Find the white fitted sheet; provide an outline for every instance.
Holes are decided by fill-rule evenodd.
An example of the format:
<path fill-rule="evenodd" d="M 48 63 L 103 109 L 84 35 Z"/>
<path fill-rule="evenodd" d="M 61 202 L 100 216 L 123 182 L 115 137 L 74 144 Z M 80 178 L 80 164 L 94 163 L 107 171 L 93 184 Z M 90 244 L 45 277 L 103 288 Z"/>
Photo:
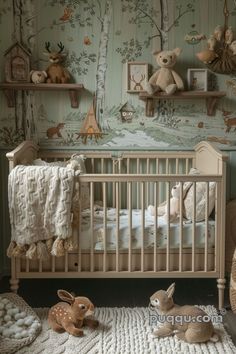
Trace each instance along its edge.
<path fill-rule="evenodd" d="M 116 213 L 116 209 L 112 208 L 107 209 L 106 247 L 108 251 L 116 249 L 117 228 Z M 104 227 L 103 223 L 104 213 L 102 208 L 98 208 L 100 209 L 94 212 L 94 224 L 93 228 L 94 236 L 94 250 L 104 250 Z M 128 210 L 121 209 L 119 215 L 119 250 L 127 250 L 129 247 L 129 233 L 130 228 L 129 223 Z M 142 210 L 132 210 L 132 249 L 141 249 L 142 245 Z M 84 250 L 90 249 L 90 244 L 92 237 L 92 230 L 90 222 L 90 210 L 87 209 L 82 212 L 82 230 L 79 241 L 81 249 Z M 145 210 L 144 221 L 144 248 L 146 249 L 153 248 L 155 236 L 154 231 L 154 218 Z M 157 220 L 157 247 L 160 249 L 165 248 L 167 243 L 167 224 L 165 219 L 159 216 Z M 206 225 L 205 221 L 195 223 L 195 247 L 204 248 L 205 244 Z M 170 241 L 170 248 L 179 248 L 180 232 L 180 224 L 178 221 L 170 224 L 170 233 L 169 237 Z M 185 248 L 192 247 L 193 224 L 188 222 L 183 222 L 183 247 Z M 208 220 L 207 233 L 208 243 L 208 247 L 214 246 L 215 232 L 215 221 L 211 220 Z"/>

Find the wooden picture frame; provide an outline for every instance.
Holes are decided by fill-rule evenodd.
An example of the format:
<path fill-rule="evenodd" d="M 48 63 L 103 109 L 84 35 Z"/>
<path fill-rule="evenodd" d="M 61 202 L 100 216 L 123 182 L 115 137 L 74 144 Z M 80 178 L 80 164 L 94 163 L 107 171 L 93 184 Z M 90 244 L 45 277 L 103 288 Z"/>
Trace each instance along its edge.
<path fill-rule="evenodd" d="M 144 62 L 127 62 L 127 71 L 126 69 L 127 74 L 126 79 L 127 77 L 126 88 L 127 92 L 132 93 L 134 93 L 145 92 L 147 87 L 148 77 L 148 63 Z"/>
<path fill-rule="evenodd" d="M 191 68 L 189 70 L 188 68 L 187 75 L 188 89 L 191 91 L 207 91 L 208 89 L 208 71 L 207 69 Z"/>

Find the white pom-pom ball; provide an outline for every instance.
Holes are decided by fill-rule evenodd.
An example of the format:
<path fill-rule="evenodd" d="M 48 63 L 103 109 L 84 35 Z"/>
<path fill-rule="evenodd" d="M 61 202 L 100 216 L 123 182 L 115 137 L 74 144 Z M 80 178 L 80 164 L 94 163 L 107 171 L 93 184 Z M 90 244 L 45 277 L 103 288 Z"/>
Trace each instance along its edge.
<path fill-rule="evenodd" d="M 8 299 L 4 298 L 3 297 L 2 302 L 4 305 L 5 305 L 9 303 L 10 301 Z"/>
<path fill-rule="evenodd" d="M 10 337 L 13 333 L 14 332 L 10 329 L 4 329 L 2 333 L 3 336 L 6 337 Z"/>
<path fill-rule="evenodd" d="M 12 321 L 8 321 L 5 326 L 8 327 L 12 326 L 14 322 Z"/>
<path fill-rule="evenodd" d="M 7 315 L 4 316 L 4 321 L 7 322 L 11 320 L 11 316 Z"/>
<path fill-rule="evenodd" d="M 21 326 L 25 325 L 24 324 L 24 319 L 19 319 L 16 321 L 16 325 Z"/>
<path fill-rule="evenodd" d="M 9 309 L 13 308 L 13 304 L 11 303 L 7 303 L 9 304 L 6 304 L 5 308 L 8 309 Z"/>
<path fill-rule="evenodd" d="M 24 330 L 21 332 L 22 337 L 24 338 L 29 336 L 28 331 Z"/>
<path fill-rule="evenodd" d="M 15 339 L 21 339 L 22 338 L 22 334 L 19 332 L 20 333 L 16 333 L 14 336 Z"/>
<path fill-rule="evenodd" d="M 24 324 L 27 326 L 31 326 L 33 322 L 33 318 L 27 318 L 24 320 Z"/>
<path fill-rule="evenodd" d="M 4 305 L 1 301 L 0 304 L 0 310 L 4 309 Z"/>

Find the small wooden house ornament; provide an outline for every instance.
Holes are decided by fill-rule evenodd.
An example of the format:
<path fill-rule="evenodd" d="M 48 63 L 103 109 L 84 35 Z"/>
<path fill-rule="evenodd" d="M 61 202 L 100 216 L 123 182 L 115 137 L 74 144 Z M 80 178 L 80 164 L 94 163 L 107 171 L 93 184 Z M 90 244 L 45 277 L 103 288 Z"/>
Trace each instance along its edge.
<path fill-rule="evenodd" d="M 95 115 L 94 108 L 93 104 L 92 104 L 87 114 L 84 122 L 82 128 L 81 128 L 79 133 L 77 133 L 78 137 L 76 138 L 78 139 L 81 137 L 84 144 L 86 144 L 88 138 L 92 139 L 94 138 L 96 142 L 99 139 L 97 138 L 102 138 L 102 132 L 99 128 L 97 123 Z"/>
<path fill-rule="evenodd" d="M 135 110 L 133 106 L 127 102 L 120 108 L 120 110 L 119 111 L 121 115 L 121 118 L 122 122 L 131 122 L 134 116 Z"/>
<path fill-rule="evenodd" d="M 30 53 L 18 42 L 17 42 L 11 46 L 4 54 L 5 58 L 5 81 L 9 83 L 26 82 L 30 82 Z"/>

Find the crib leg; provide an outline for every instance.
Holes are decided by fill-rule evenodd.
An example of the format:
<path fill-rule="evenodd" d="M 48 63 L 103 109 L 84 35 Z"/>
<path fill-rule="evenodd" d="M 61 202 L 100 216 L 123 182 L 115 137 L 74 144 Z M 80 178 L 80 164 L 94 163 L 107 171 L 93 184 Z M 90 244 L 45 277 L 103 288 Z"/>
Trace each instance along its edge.
<path fill-rule="evenodd" d="M 219 310 L 223 309 L 224 307 L 224 292 L 226 280 L 225 278 L 221 278 L 217 279 L 218 295 L 218 300 Z"/>
<path fill-rule="evenodd" d="M 17 292 L 19 288 L 19 279 L 13 278 L 11 278 L 9 282 L 10 282 L 10 288 L 12 292 L 17 293 Z"/>

